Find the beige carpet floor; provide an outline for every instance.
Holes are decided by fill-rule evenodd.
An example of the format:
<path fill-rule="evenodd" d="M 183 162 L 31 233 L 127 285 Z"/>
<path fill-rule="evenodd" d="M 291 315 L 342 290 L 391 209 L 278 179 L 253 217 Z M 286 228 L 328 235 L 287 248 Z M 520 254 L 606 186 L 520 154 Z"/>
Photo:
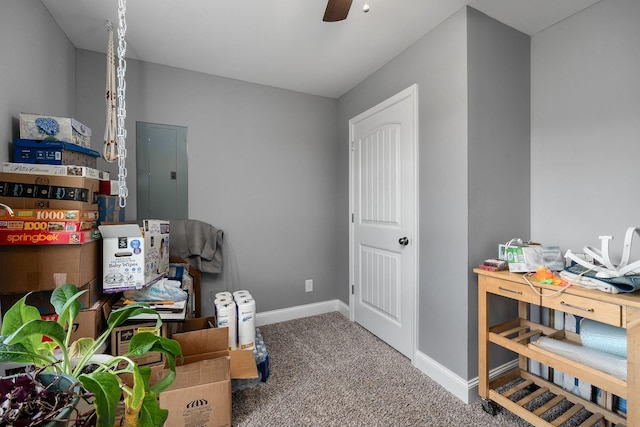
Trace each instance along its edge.
<path fill-rule="evenodd" d="M 233 425 L 240 427 L 267 426 L 429 426 L 437 427 L 468 426 L 529 426 L 505 410 L 493 416 L 484 412 L 479 402 L 465 404 L 412 365 L 408 359 L 357 324 L 350 321 L 338 312 L 334 312 L 260 327 L 270 359 L 270 375 L 267 381 L 255 387 L 233 392 Z"/>

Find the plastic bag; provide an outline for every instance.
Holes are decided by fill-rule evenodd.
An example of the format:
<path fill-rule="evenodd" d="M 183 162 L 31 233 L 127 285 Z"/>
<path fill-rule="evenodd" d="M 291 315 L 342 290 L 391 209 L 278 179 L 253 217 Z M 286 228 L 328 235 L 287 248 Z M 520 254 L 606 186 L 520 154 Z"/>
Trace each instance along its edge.
<path fill-rule="evenodd" d="M 124 297 L 127 299 L 138 302 L 171 301 L 177 302 L 186 300 L 188 297 L 188 293 L 181 289 L 181 283 L 178 281 L 166 279 L 162 279 L 145 288 L 138 290 L 124 291 Z"/>

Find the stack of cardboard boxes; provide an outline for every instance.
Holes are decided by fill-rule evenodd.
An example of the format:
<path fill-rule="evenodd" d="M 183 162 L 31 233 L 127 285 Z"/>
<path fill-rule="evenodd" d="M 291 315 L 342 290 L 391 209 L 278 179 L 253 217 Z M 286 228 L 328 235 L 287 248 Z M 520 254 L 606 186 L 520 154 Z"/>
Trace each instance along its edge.
<path fill-rule="evenodd" d="M 19 299 L 30 292 L 27 302 L 38 308 L 44 318 L 55 317 L 55 312 L 49 301 L 53 289 L 65 283 L 71 283 L 86 291 L 80 299 L 83 309 L 74 328 L 74 339 L 85 336 L 96 337 L 101 333 L 111 308 L 120 298 L 119 292 L 126 289 L 143 287 L 168 274 L 168 221 L 143 221 L 145 239 L 138 225 L 128 225 L 136 230 L 131 235 L 116 233 L 118 242 L 129 239 L 132 258 L 138 265 L 125 262 L 119 264 L 122 280 L 116 280 L 113 268 L 104 270 L 111 275 L 108 281 L 103 281 L 103 243 L 98 227 L 99 222 L 124 222 L 124 210 L 119 208 L 117 195 L 99 193 L 106 188 L 111 192 L 113 186 L 108 173 L 96 170 L 99 153 L 89 148 L 91 130 L 75 119 L 22 113 L 20 117 L 20 138 L 15 139 L 13 145 L 13 162 L 2 163 L 0 170 L 0 224 L 0 307 L 2 315 Z M 113 255 L 123 262 L 122 249 L 107 253 L 106 259 Z"/>
<path fill-rule="evenodd" d="M 13 146 L 13 162 L 4 162 L 0 171 L 0 202 L 7 207 L 0 206 L 0 300 L 2 313 L 27 292 L 33 292 L 28 301 L 39 308 L 44 317 L 54 314 L 48 302 L 51 290 L 65 283 L 72 283 L 87 291 L 80 300 L 85 309 L 93 308 L 99 302 L 101 293 L 99 280 L 100 236 L 97 228 L 100 179 L 108 179 L 108 174 L 96 169 L 99 152 L 89 149 L 91 130 L 74 119 L 30 114 L 20 114 L 20 138 L 15 138 Z M 91 315 L 95 319 L 95 328 L 100 327 L 102 316 Z M 83 326 L 91 324 L 83 321 Z"/>
<path fill-rule="evenodd" d="M 103 331 L 111 308 L 120 301 L 122 291 L 147 287 L 169 275 L 169 220 L 145 220 L 138 224 L 124 224 L 124 211 L 119 208 L 116 186 L 106 173 L 96 170 L 98 153 L 89 149 L 91 130 L 74 119 L 21 114 L 20 138 L 14 141 L 14 162 L 3 162 L 0 172 L 0 235 L 0 307 L 3 313 L 26 294 L 30 292 L 27 303 L 37 307 L 45 319 L 56 315 L 49 301 L 52 290 L 67 282 L 87 290 L 81 299 L 83 309 L 77 319 L 72 339 L 89 336 L 96 337 Z M 173 387 L 160 395 L 160 405 L 170 410 L 171 424 L 181 424 L 197 418 L 202 426 L 231 425 L 231 379 L 253 379 L 258 377 L 254 356 L 251 350 L 228 350 L 226 328 L 208 328 L 216 323 L 215 318 L 189 320 L 179 324 L 180 333 L 173 336 L 182 346 L 185 357 L 184 364 L 178 368 L 178 376 Z M 112 355 L 126 352 L 127 343 L 138 330 L 145 330 L 147 325 L 142 321 L 116 328 L 112 336 Z M 151 354 L 137 363 L 153 365 L 156 372 L 164 368 L 164 361 L 156 354 Z M 167 329 L 166 325 L 156 334 L 171 335 L 176 328 Z"/>
<path fill-rule="evenodd" d="M 97 266 L 99 233 L 97 229 L 98 211 L 97 202 L 101 173 L 95 169 L 99 153 L 83 146 L 89 143 L 90 129 L 72 119 L 21 114 L 20 121 L 20 138 L 14 140 L 14 162 L 3 163 L 0 173 L 0 202 L 11 209 L 0 208 L 0 289 L 3 294 L 48 290 L 65 283 L 73 283 L 80 287 L 96 284 L 98 276 Z M 77 146 L 73 141 L 84 143 Z"/>

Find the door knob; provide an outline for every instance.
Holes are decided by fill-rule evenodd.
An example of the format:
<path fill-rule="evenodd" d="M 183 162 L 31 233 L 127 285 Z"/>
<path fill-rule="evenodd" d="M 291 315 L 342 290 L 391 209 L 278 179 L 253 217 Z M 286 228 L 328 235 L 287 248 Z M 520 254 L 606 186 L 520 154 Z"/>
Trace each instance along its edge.
<path fill-rule="evenodd" d="M 408 245 L 409 241 L 410 240 L 406 237 L 403 237 L 398 240 L 399 244 L 404 246 Z"/>

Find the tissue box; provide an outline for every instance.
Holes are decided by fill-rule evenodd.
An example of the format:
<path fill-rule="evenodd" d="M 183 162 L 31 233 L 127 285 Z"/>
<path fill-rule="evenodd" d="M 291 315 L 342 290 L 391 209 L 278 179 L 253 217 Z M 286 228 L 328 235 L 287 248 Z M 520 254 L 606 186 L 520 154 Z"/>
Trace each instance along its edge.
<path fill-rule="evenodd" d="M 88 148 L 90 147 L 91 129 L 73 118 L 67 118 L 26 113 L 20 113 L 20 138 L 27 139 L 41 140 L 50 139 L 66 142 Z"/>

